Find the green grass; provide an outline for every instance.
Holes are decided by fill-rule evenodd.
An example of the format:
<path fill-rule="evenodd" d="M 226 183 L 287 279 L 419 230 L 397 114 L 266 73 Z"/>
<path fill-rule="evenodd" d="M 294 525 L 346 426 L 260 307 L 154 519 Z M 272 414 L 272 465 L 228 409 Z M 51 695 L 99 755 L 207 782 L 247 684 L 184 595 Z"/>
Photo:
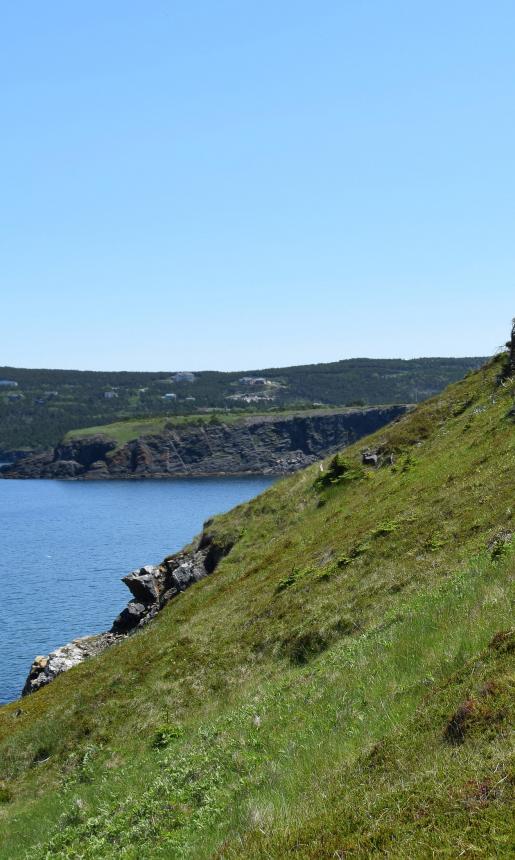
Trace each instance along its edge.
<path fill-rule="evenodd" d="M 171 428 L 209 424 L 210 421 L 222 421 L 227 424 L 239 422 L 250 416 L 239 413 L 221 413 L 218 419 L 218 413 L 214 413 L 217 417 L 213 419 L 213 413 L 198 415 L 157 416 L 145 419 L 129 419 L 92 427 L 81 428 L 70 431 L 66 434 L 64 441 L 68 442 L 78 438 L 101 434 L 116 441 L 119 446 L 145 435 L 158 435 Z"/>
<path fill-rule="evenodd" d="M 251 414 L 247 412 L 220 412 L 192 415 L 160 416 L 138 420 L 130 419 L 114 422 L 110 424 L 81 428 L 69 431 L 64 438 L 65 442 L 78 438 L 100 434 L 112 439 L 119 445 L 136 439 L 144 435 L 158 435 L 170 428 L 208 424 L 213 421 L 228 424 L 240 423 L 247 419 L 255 420 L 257 419 L 284 418 L 296 415 L 325 415 L 352 411 L 352 408 L 342 408 L 336 409 L 332 408 L 271 410 L 262 414 Z"/>
<path fill-rule="evenodd" d="M 167 424 L 178 426 L 190 423 L 194 420 L 191 416 L 162 416 L 145 419 L 129 419 L 108 424 L 76 429 L 68 432 L 63 441 L 68 442 L 74 439 L 101 434 L 116 441 L 118 446 L 144 435 L 155 435 L 163 432 Z"/>
<path fill-rule="evenodd" d="M 358 474 L 360 478 L 321 485 L 316 466 L 277 483 L 262 496 L 216 519 L 209 529 L 222 539 L 237 541 L 216 572 L 170 604 L 143 632 L 66 674 L 35 695 L 0 709 L 0 857 L 10 858 L 278 858 L 511 856 L 509 803 L 515 784 L 509 726 L 513 719 L 513 636 L 496 636 L 512 626 L 515 438 L 512 383 L 497 385 L 500 358 L 368 440 L 346 450 L 343 475 Z M 394 466 L 360 472 L 360 449 L 367 444 L 395 452 Z"/>

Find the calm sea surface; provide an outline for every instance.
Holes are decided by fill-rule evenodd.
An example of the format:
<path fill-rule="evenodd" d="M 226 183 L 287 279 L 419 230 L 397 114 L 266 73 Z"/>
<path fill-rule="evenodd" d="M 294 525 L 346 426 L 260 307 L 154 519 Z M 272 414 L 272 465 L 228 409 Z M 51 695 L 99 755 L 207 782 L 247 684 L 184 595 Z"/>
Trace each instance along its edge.
<path fill-rule="evenodd" d="M 204 520 L 258 494 L 272 483 L 272 479 L 262 477 L 152 481 L 75 482 L 15 480 L 0 481 L 0 704 L 18 697 L 34 656 L 46 653 L 74 638 L 108 629 L 115 617 L 130 599 L 130 593 L 119 579 L 129 571 L 146 563 L 159 563 L 166 554 L 178 550 L 200 531 Z"/>

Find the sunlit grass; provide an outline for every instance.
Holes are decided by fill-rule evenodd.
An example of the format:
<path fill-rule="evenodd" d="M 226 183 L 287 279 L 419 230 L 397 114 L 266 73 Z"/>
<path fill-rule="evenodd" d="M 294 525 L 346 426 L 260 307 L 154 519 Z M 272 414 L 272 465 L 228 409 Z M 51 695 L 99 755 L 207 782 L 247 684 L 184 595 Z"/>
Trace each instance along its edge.
<path fill-rule="evenodd" d="M 499 362 L 459 383 L 406 418 L 346 451 L 352 471 L 360 468 L 360 449 L 367 444 L 395 452 L 395 465 L 359 473 L 359 479 L 320 487 L 318 466 L 277 483 L 260 497 L 214 520 L 208 530 L 236 544 L 216 573 L 173 601 L 150 626 L 136 636 L 66 674 L 32 697 L 0 709 L 1 857 L 71 857 L 304 858 L 362 857 L 488 856 L 488 846 L 495 845 L 494 856 L 507 856 L 505 804 L 509 790 L 509 694 L 514 652 L 488 647 L 495 634 L 510 627 L 513 565 L 515 442 L 512 388 L 496 384 Z M 444 731 L 454 711 L 471 697 L 478 702 L 478 719 L 460 747 L 445 742 Z"/>

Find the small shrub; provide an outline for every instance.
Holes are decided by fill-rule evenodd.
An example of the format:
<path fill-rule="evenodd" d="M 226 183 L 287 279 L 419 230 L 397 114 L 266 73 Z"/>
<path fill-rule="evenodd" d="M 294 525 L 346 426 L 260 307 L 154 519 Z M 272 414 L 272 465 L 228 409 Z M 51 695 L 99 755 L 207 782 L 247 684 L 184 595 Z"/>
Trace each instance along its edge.
<path fill-rule="evenodd" d="M 361 480 L 365 474 L 364 470 L 360 467 L 352 464 L 340 454 L 336 454 L 330 462 L 327 470 L 319 475 L 315 482 L 315 489 L 322 490 L 343 482 Z"/>
<path fill-rule="evenodd" d="M 328 565 L 320 570 L 315 577 L 316 581 L 326 581 L 330 579 L 333 574 L 335 570 L 334 565 Z"/>
<path fill-rule="evenodd" d="M 296 582 L 299 575 L 299 571 L 297 567 L 293 567 L 291 573 L 286 577 L 280 580 L 275 589 L 276 594 L 281 592 L 292 585 Z"/>
<path fill-rule="evenodd" d="M 387 535 L 394 532 L 398 529 L 398 524 L 394 521 L 385 521 L 379 525 L 371 531 L 371 537 L 374 538 Z"/>
<path fill-rule="evenodd" d="M 490 642 L 489 647 L 501 653 L 510 653 L 515 652 L 515 630 L 509 630 L 507 631 L 500 631 L 496 633 Z"/>
<path fill-rule="evenodd" d="M 351 551 L 350 555 L 352 559 L 357 558 L 363 555 L 368 551 L 369 551 L 371 547 L 370 543 L 366 541 L 362 541 L 362 542 L 356 545 Z"/>
<path fill-rule="evenodd" d="M 95 759 L 101 748 L 93 744 L 91 744 L 86 747 L 79 764 L 76 773 L 76 778 L 79 783 L 86 784 L 90 784 L 94 781 L 95 775 Z"/>
<path fill-rule="evenodd" d="M 80 798 L 76 798 L 70 809 L 68 810 L 61 816 L 60 821 L 61 826 L 66 827 L 77 827 L 83 822 L 85 814 L 85 807 L 84 803 Z"/>
<path fill-rule="evenodd" d="M 287 588 L 293 585 L 301 579 L 311 574 L 315 571 L 312 567 L 308 567 L 301 569 L 294 566 L 290 574 L 278 582 L 274 592 L 279 593 L 283 591 Z"/>
<path fill-rule="evenodd" d="M 334 626 L 334 631 L 340 635 L 349 635 L 356 632 L 360 627 L 359 623 L 358 623 L 349 616 L 341 616 L 338 620 Z"/>
<path fill-rule="evenodd" d="M 445 545 L 445 539 L 441 535 L 435 534 L 429 537 L 425 543 L 425 547 L 428 551 L 432 552 L 436 552 L 440 549 Z"/>
<path fill-rule="evenodd" d="M 166 748 L 174 741 L 182 737 L 183 735 L 183 730 L 181 726 L 166 723 L 160 726 L 154 733 L 151 744 L 152 748 L 158 750 Z"/>
<path fill-rule="evenodd" d="M 335 641 L 344 636 L 348 636 L 356 632 L 359 628 L 359 624 L 348 616 L 341 616 L 322 629 L 318 629 L 295 631 L 282 641 L 282 649 L 291 662 L 297 665 L 303 665 L 330 647 Z"/>
<path fill-rule="evenodd" d="M 295 664 L 300 665 L 307 663 L 310 659 L 326 650 L 329 644 L 327 637 L 322 631 L 317 630 L 313 630 L 297 634 L 285 643 L 285 651 L 290 660 Z"/>
<path fill-rule="evenodd" d="M 493 561 L 500 561 L 508 556 L 512 548 L 512 544 L 511 540 L 504 540 L 500 539 L 493 544 L 491 551 L 491 557 Z"/>
<path fill-rule="evenodd" d="M 472 721 L 477 708 L 475 701 L 471 699 L 460 706 L 450 719 L 445 728 L 444 733 L 445 740 L 452 745 L 458 745 L 463 743 Z"/>
<path fill-rule="evenodd" d="M 12 794 L 9 788 L 4 784 L 0 784 L 0 804 L 9 803 L 12 799 Z"/>
<path fill-rule="evenodd" d="M 400 471 L 403 473 L 407 473 L 413 470 L 417 466 L 417 461 L 415 457 L 409 452 L 403 459 L 402 463 L 400 465 Z"/>

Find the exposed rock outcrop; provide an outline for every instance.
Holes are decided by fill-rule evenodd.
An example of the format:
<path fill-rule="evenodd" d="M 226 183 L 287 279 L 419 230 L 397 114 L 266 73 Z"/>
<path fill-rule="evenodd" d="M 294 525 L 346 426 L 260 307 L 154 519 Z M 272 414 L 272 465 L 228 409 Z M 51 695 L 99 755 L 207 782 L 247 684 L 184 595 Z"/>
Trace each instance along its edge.
<path fill-rule="evenodd" d="M 55 650 L 46 656 L 37 656 L 34 660 L 22 691 L 22 695 L 34 692 L 51 681 L 59 674 L 66 671 L 90 657 L 100 653 L 116 641 L 116 637 L 111 633 L 103 633 L 96 635 L 77 639 Z"/>
<path fill-rule="evenodd" d="M 192 585 L 213 572 L 221 560 L 232 549 L 232 544 L 220 544 L 205 530 L 194 542 L 190 548 L 168 557 L 159 565 L 147 565 L 132 572 L 122 579 L 133 595 L 133 599 L 114 621 L 110 631 L 77 639 L 55 650 L 46 656 L 37 656 L 33 662 L 22 692 L 23 696 L 34 692 L 51 682 L 54 678 L 92 656 L 96 656 L 109 647 L 145 625 L 172 599 Z"/>
<path fill-rule="evenodd" d="M 143 436 L 120 446 L 103 434 L 80 438 L 58 445 L 54 450 L 23 459 L 1 471 L 2 478 L 53 478 L 66 479 L 157 478 L 254 474 L 282 475 L 296 471 L 376 430 L 405 413 L 408 406 L 395 405 L 387 407 L 353 408 L 280 417 L 271 415 L 250 417 L 234 423 L 206 423 L 171 427 L 160 434 Z"/>
<path fill-rule="evenodd" d="M 0 463 L 9 464 L 13 463 L 20 459 L 25 458 L 33 453 L 25 449 L 0 449 Z"/>

